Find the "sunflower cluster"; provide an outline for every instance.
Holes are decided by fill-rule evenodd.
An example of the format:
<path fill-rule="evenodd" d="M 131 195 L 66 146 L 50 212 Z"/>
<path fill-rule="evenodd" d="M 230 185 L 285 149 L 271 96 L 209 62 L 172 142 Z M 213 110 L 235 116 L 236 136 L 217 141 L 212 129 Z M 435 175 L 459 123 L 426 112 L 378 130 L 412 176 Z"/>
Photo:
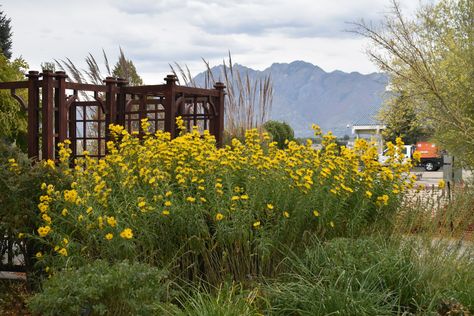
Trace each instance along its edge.
<path fill-rule="evenodd" d="M 38 237 L 52 250 L 40 256 L 46 265 L 62 266 L 67 258 L 69 263 L 94 258 L 120 259 L 141 256 L 152 262 L 165 261 L 173 256 L 187 244 L 194 249 L 212 249 L 216 251 L 248 241 L 252 243 L 270 234 L 275 241 L 283 244 L 293 242 L 309 232 L 323 238 L 327 236 L 341 236 L 359 233 L 363 228 L 375 223 L 396 207 L 402 193 L 413 185 L 415 179 L 409 176 L 410 161 L 403 161 L 397 148 L 402 148 L 400 139 L 395 145 L 389 144 L 390 161 L 382 166 L 378 161 L 376 145 L 363 139 L 357 140 L 353 149 L 337 145 L 335 136 L 330 133 L 322 136 L 318 126 L 313 126 L 316 137 L 321 135 L 322 149 L 316 150 L 311 141 L 301 144 L 291 140 L 285 149 L 281 149 L 266 135 L 254 130 L 247 131 L 244 140 L 233 139 L 230 144 L 221 148 L 216 147 L 215 138 L 207 131 L 202 132 L 194 129 L 173 139 L 164 131 L 148 132 L 150 127 L 147 121 L 142 120 L 143 135 L 141 139 L 120 126 L 111 125 L 110 130 L 114 140 L 107 143 L 108 154 L 101 161 L 86 156 L 75 161 L 74 167 L 69 167 L 70 152 L 67 141 L 60 148 L 60 168 L 71 184 L 65 190 L 56 190 L 52 184 L 43 184 L 44 193 L 38 206 L 43 224 L 38 229 Z M 177 123 L 182 125 L 182 119 L 178 118 Z"/>

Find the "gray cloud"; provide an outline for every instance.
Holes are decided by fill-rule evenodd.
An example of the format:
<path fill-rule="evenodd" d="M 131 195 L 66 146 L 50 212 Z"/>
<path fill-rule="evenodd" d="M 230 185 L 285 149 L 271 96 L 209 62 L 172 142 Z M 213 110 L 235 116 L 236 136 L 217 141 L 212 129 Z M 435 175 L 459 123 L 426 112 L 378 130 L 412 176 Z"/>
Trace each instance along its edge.
<path fill-rule="evenodd" d="M 125 0 L 119 0 L 110 2 L 116 9 L 126 14 L 137 15 L 147 15 L 160 18 L 172 15 L 176 17 L 175 24 L 181 24 L 186 23 L 197 27 L 209 34 L 245 34 L 255 36 L 259 36 L 271 33 L 277 33 L 293 37 L 348 37 L 347 33 L 343 32 L 345 28 L 345 22 L 352 21 L 358 18 L 373 19 L 377 18 L 377 9 L 382 10 L 384 6 L 378 5 L 374 6 L 373 1 L 367 0 L 352 1 L 342 0 L 333 0 L 330 4 L 309 0 L 299 0 L 287 1 L 281 0 L 253 1 L 249 0 L 243 1 L 214 1 L 189 0 L 185 1 L 173 0 L 164 0 L 160 1 L 148 0 L 129 1 Z"/>
<path fill-rule="evenodd" d="M 329 71 L 337 69 L 367 73 L 376 70 L 364 54 L 365 41 L 345 32 L 348 27 L 345 22 L 360 19 L 375 20 L 386 8 L 390 0 L 234 0 L 109 0 L 105 1 L 89 0 L 74 1 L 54 0 L 7 0 L 2 2 L 2 10 L 12 19 L 14 56 L 22 55 L 30 64 L 31 68 L 39 69 L 41 62 L 68 57 L 81 67 L 85 67 L 83 61 L 89 52 L 101 60 L 104 48 L 113 64 L 116 60 L 119 46 L 123 48 L 128 58 L 134 61 L 139 72 L 150 82 L 160 82 L 169 69 L 168 64 L 176 61 L 188 64 L 193 72 L 203 71 L 202 56 L 214 65 L 221 63 L 227 56 L 228 49 L 232 51 L 234 61 L 260 70 L 275 62 L 290 62 L 294 60 L 306 60 Z M 411 11 L 416 5 L 416 1 L 400 0 Z"/>
<path fill-rule="evenodd" d="M 291 37 L 349 37 L 354 35 L 346 32 L 347 23 L 361 18 L 368 20 L 376 20 L 379 16 L 379 12 L 370 8 L 368 1 L 357 1 L 351 2 L 336 0 L 336 5 L 325 5 L 330 8 L 329 13 L 319 9 L 323 6 L 313 5 L 313 1 L 303 0 L 296 0 L 293 5 L 288 5 L 281 1 L 270 7 L 261 4 L 253 5 L 237 5 L 221 11 L 217 14 L 209 13 L 210 7 L 206 10 L 196 11 L 190 23 L 211 34 L 245 34 L 253 36 L 261 36 L 274 33 Z M 345 7 L 338 8 L 337 3 L 343 4 L 345 2 Z"/>

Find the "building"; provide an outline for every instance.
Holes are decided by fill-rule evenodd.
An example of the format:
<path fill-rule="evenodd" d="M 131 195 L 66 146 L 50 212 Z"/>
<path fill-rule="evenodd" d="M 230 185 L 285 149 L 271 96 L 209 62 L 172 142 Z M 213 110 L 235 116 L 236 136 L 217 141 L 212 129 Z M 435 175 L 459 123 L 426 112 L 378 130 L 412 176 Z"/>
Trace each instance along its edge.
<path fill-rule="evenodd" d="M 382 134 L 383 131 L 387 126 L 375 118 L 375 115 L 378 109 L 373 108 L 370 112 L 363 115 L 356 121 L 352 125 L 352 134 L 355 135 L 355 138 L 362 138 L 369 139 L 376 142 L 379 153 L 380 155 L 383 151 L 384 145 Z"/>

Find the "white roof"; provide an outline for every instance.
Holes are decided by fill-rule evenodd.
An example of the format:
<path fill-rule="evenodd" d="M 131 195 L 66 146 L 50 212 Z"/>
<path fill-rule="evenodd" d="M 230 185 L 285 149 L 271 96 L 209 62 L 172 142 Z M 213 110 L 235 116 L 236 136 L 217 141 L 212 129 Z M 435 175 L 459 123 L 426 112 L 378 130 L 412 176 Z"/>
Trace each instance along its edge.
<path fill-rule="evenodd" d="M 372 124 L 368 125 L 353 125 L 352 128 L 352 133 L 377 133 L 386 128 L 386 125 L 382 124 Z"/>

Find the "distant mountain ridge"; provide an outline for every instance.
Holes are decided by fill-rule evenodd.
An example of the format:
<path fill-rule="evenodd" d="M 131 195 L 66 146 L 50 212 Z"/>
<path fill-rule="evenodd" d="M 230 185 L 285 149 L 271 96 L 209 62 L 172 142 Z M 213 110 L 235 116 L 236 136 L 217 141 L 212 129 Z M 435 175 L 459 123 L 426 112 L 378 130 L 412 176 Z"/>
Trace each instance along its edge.
<path fill-rule="evenodd" d="M 375 123 L 374 115 L 378 112 L 381 106 L 388 81 L 387 75 L 383 73 L 373 73 L 365 75 L 357 72 L 348 73 L 337 70 L 328 73 L 319 67 L 310 63 L 302 61 L 296 61 L 289 63 L 275 63 L 261 72 L 235 63 L 233 68 L 238 68 L 242 75 L 248 73 L 251 79 L 271 74 L 274 89 L 273 104 L 270 119 L 284 121 L 290 124 L 295 131 L 296 136 L 302 137 L 313 135 L 310 127 L 312 123 L 318 124 L 326 131 L 331 130 L 337 135 L 351 134 L 351 130 L 346 126 L 354 124 L 366 124 Z M 221 76 L 222 65 L 211 68 L 216 79 Z M 204 84 L 205 73 L 201 73 L 195 77 L 196 84 Z"/>

